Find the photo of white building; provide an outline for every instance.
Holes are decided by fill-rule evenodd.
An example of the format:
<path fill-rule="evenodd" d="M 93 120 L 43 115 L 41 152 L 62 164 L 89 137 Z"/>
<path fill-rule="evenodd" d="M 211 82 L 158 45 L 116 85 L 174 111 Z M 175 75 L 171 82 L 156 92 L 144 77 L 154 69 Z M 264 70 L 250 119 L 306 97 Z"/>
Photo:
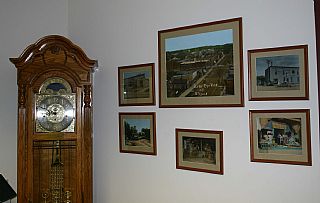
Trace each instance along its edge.
<path fill-rule="evenodd" d="M 267 85 L 287 86 L 290 86 L 295 85 L 293 86 L 299 85 L 300 81 L 299 76 L 299 67 L 276 66 L 275 66 L 269 66 L 265 71 L 265 81 Z"/>

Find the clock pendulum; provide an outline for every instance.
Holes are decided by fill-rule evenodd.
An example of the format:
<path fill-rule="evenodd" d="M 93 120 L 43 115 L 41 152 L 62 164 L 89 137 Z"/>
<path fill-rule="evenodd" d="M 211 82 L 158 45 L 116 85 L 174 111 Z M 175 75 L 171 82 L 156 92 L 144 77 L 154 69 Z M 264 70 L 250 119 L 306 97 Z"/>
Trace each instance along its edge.
<path fill-rule="evenodd" d="M 61 154 L 60 141 L 55 141 L 54 143 L 55 147 L 52 151 L 52 162 L 50 172 L 50 188 L 52 200 L 53 203 L 62 203 L 63 201 L 64 193 L 64 165 L 61 161 Z"/>

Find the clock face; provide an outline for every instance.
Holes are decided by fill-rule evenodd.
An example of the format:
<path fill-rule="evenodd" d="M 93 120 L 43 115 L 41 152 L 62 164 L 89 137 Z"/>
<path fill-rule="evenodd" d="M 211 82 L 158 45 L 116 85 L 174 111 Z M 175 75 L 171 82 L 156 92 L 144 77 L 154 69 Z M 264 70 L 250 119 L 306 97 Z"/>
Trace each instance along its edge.
<path fill-rule="evenodd" d="M 38 126 L 37 131 L 40 132 L 43 130 L 48 131 L 58 132 L 66 130 L 73 122 L 75 118 L 75 113 L 73 95 L 69 95 L 69 97 L 58 95 L 54 95 L 42 96 L 43 97 L 41 100 L 41 94 L 38 98 L 38 101 L 36 107 L 36 119 Z M 66 131 L 74 131 L 74 129 L 70 129 Z"/>

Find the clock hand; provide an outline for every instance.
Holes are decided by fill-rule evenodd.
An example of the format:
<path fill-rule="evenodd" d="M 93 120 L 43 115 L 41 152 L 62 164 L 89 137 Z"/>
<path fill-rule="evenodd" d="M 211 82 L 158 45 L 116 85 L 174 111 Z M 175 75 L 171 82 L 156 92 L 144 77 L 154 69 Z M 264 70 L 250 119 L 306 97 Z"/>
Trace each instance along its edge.
<path fill-rule="evenodd" d="M 53 111 L 51 110 L 50 110 L 46 110 L 46 115 L 49 116 L 57 114 Z"/>
<path fill-rule="evenodd" d="M 44 114 L 48 116 L 50 116 L 52 113 L 53 112 L 43 107 L 39 106 L 37 106 L 37 110 L 41 109 L 41 110 L 45 111 L 41 113 Z"/>
<path fill-rule="evenodd" d="M 48 116 L 52 115 L 56 115 L 58 113 L 56 111 L 50 110 L 40 106 L 36 107 L 39 109 L 45 110 L 46 111 L 46 115 Z"/>
<path fill-rule="evenodd" d="M 37 110 L 38 109 L 48 110 L 46 108 L 39 106 L 37 106 Z"/>

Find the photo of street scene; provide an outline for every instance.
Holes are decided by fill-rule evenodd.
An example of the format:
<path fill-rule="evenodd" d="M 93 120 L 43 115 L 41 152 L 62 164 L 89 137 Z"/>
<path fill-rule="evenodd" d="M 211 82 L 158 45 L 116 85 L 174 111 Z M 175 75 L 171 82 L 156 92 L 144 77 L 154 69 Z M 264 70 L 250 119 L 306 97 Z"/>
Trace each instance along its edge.
<path fill-rule="evenodd" d="M 188 137 L 184 136 L 182 137 L 183 157 L 183 161 L 200 163 L 211 164 L 216 164 L 216 139 L 212 138 L 208 138 Z"/>
<path fill-rule="evenodd" d="M 165 47 L 167 95 L 168 98 L 179 97 L 198 97 L 221 96 L 234 95 L 234 75 L 233 42 L 233 29 L 225 29 L 227 30 L 222 30 L 198 34 L 188 35 L 171 38 L 167 38 L 165 41 Z"/>
<path fill-rule="evenodd" d="M 256 59 L 256 67 L 257 91 L 270 91 L 291 90 L 300 90 L 300 78 L 299 55 L 284 55 L 283 56 L 261 57 Z"/>
<path fill-rule="evenodd" d="M 126 119 L 128 118 L 124 119 L 124 125 L 125 141 L 125 145 L 128 146 L 135 146 L 152 147 L 151 138 L 150 128 L 151 124 L 151 120 L 149 119 L 138 119 L 140 118 L 134 119 Z"/>
<path fill-rule="evenodd" d="M 257 131 L 258 141 L 258 148 L 260 153 L 270 153 L 281 154 L 298 155 L 302 155 L 302 149 L 301 126 L 301 118 L 257 118 L 257 127 L 258 133 Z"/>
<path fill-rule="evenodd" d="M 148 71 L 141 71 L 137 72 L 126 72 L 123 74 L 124 82 L 124 88 L 123 92 L 124 96 L 124 99 L 146 98 L 150 97 L 149 89 L 150 83 L 149 85 L 150 76 L 150 72 Z"/>

